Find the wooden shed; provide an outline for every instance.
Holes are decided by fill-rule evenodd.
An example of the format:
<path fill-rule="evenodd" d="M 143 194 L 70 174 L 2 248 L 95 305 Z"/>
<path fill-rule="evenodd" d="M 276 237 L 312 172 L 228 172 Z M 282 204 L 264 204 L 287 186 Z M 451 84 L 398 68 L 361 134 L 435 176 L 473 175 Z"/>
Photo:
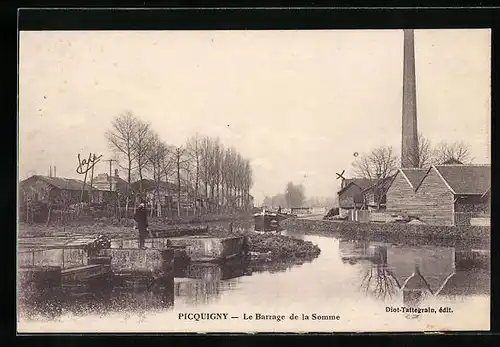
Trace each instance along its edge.
<path fill-rule="evenodd" d="M 358 178 L 351 179 L 344 179 L 342 182 L 341 188 L 338 192 L 339 210 L 341 215 L 346 215 L 349 210 L 356 209 L 361 209 L 364 204 L 363 190 L 364 190 L 370 187 L 376 182 L 375 180 Z"/>
<path fill-rule="evenodd" d="M 491 165 L 457 165 L 439 165 L 433 166 L 426 171 L 422 179 L 418 178 L 423 174 L 415 169 L 400 169 L 387 193 L 387 211 L 402 212 L 419 218 L 427 224 L 440 225 L 470 225 L 471 218 L 489 216 L 490 210 L 490 202 L 489 193 L 491 181 Z"/>
<path fill-rule="evenodd" d="M 403 168 L 405 169 L 400 169 L 396 172 L 395 176 L 386 192 L 386 211 L 389 212 L 403 214 L 412 214 L 417 210 L 418 204 L 416 197 L 416 189 L 428 171 L 427 169 L 413 168 Z"/>
<path fill-rule="evenodd" d="M 58 177 L 54 177 L 34 175 L 20 182 L 19 186 L 21 203 L 28 201 L 35 201 L 53 205 L 56 207 L 66 207 L 72 204 L 81 203 L 82 189 L 85 184 L 81 180 Z M 112 193 L 100 191 L 94 188 L 92 192 L 93 201 L 98 203 L 107 198 Z M 89 185 L 87 182 L 83 195 L 83 201 L 88 202 L 89 192 Z"/>

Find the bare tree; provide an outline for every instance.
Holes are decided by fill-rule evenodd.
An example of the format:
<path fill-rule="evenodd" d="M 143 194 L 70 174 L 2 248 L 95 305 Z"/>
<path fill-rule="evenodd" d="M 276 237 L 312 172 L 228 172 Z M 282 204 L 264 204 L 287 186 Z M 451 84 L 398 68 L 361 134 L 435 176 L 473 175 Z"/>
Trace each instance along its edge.
<path fill-rule="evenodd" d="M 143 172 L 145 169 L 148 162 L 148 158 L 152 143 L 153 139 L 153 134 L 148 123 L 142 121 L 138 121 L 136 126 L 136 130 L 133 137 L 133 145 L 132 147 L 136 162 L 139 178 L 139 192 L 142 193 L 143 191 Z"/>
<path fill-rule="evenodd" d="M 217 211 L 220 212 L 221 200 L 221 195 L 220 191 L 221 185 L 221 169 L 223 157 L 224 150 L 219 138 L 217 137 L 213 142 L 213 164 L 212 169 L 213 181 L 216 193 L 215 200 L 217 204 Z"/>
<path fill-rule="evenodd" d="M 251 165 L 249 160 L 245 160 L 244 167 L 243 182 L 244 198 L 245 196 L 244 203 L 245 210 L 248 210 L 250 207 L 250 190 L 253 185 L 253 174 Z"/>
<path fill-rule="evenodd" d="M 167 148 L 166 144 L 162 141 L 156 133 L 152 133 L 151 140 L 148 156 L 148 165 L 147 167 L 152 174 L 155 187 L 153 195 L 152 204 L 151 215 L 153 215 L 155 209 L 159 217 L 161 211 L 160 208 L 157 208 L 157 203 L 161 200 L 158 200 L 160 195 L 161 180 L 163 175 L 163 171 L 162 166 L 165 160 L 167 153 Z"/>
<path fill-rule="evenodd" d="M 167 145 L 165 145 L 165 154 L 162 160 L 161 165 L 161 170 L 166 183 L 166 192 L 169 197 L 171 196 L 170 187 L 170 182 L 169 178 L 176 172 L 176 162 L 175 157 L 176 151 L 176 147 Z M 169 199 L 168 204 L 168 208 L 170 214 L 171 209 L 170 200 Z"/>
<path fill-rule="evenodd" d="M 363 154 L 354 161 L 352 165 L 355 175 L 360 178 L 375 179 L 384 179 L 392 175 L 398 169 L 398 157 L 395 155 L 391 146 L 383 147 L 384 146 L 373 149 L 369 154 Z"/>
<path fill-rule="evenodd" d="M 119 157 L 123 157 L 126 162 L 127 179 L 126 198 L 126 213 L 128 217 L 130 197 L 130 191 L 132 171 L 132 166 L 135 159 L 134 142 L 138 121 L 136 117 L 130 112 L 125 113 L 114 118 L 111 125 L 111 130 L 107 131 L 105 135 L 108 141 L 108 143 L 112 151 L 116 153 Z"/>
<path fill-rule="evenodd" d="M 189 162 L 187 158 L 186 157 L 186 152 L 185 148 L 181 147 L 176 147 L 174 153 L 175 168 L 177 176 L 177 213 L 180 218 L 180 209 L 181 191 L 182 187 L 181 182 L 182 178 L 181 177 L 181 171 L 185 170 L 185 165 Z"/>
<path fill-rule="evenodd" d="M 225 187 L 225 202 L 226 208 L 230 208 L 234 207 L 233 202 L 234 197 L 233 190 L 235 177 L 234 174 L 234 169 L 236 158 L 237 153 L 234 147 L 230 147 L 225 150 L 222 171 L 223 169 L 222 175 Z"/>
<path fill-rule="evenodd" d="M 461 141 L 458 141 L 450 143 L 444 142 L 440 142 L 436 147 L 433 154 L 434 158 L 436 164 L 442 164 L 446 162 L 453 161 L 459 162 L 465 164 L 472 163 L 474 159 L 471 155 L 469 146 L 465 142 Z"/>
<path fill-rule="evenodd" d="M 202 169 L 202 158 L 203 154 L 202 145 L 202 141 L 199 135 L 200 134 L 196 134 L 189 139 L 188 139 L 186 147 L 187 151 L 186 152 L 192 165 L 194 173 L 193 195 L 194 203 L 194 210 L 197 214 L 197 202 L 199 195 L 200 176 Z"/>
<path fill-rule="evenodd" d="M 410 149 L 408 153 L 406 153 L 409 159 L 410 164 L 414 167 L 419 168 L 425 168 L 431 166 L 434 162 L 434 156 L 432 147 L 431 142 L 420 133 L 419 132 L 418 139 L 418 153 Z"/>
<path fill-rule="evenodd" d="M 210 137 L 204 137 L 201 141 L 201 150 L 202 156 L 201 160 L 202 168 L 201 166 L 202 175 L 202 179 L 205 189 L 205 195 L 208 199 L 209 193 L 209 188 L 211 180 L 211 169 L 213 164 L 213 160 L 212 141 Z"/>

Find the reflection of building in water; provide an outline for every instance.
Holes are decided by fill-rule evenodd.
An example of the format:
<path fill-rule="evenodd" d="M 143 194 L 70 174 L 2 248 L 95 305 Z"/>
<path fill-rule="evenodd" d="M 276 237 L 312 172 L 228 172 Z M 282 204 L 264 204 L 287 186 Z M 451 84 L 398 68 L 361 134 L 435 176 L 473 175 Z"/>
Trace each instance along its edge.
<path fill-rule="evenodd" d="M 113 310 L 141 311 L 146 311 L 159 310 L 169 308 L 174 305 L 174 295 L 173 288 L 157 287 L 159 288 L 153 288 L 146 290 L 123 290 L 115 291 L 111 297 L 110 305 Z"/>
<path fill-rule="evenodd" d="M 370 293 L 378 298 L 383 299 L 387 297 L 392 297 L 397 293 L 400 288 L 400 284 L 392 271 L 389 267 L 387 261 L 387 246 L 374 246 L 367 249 L 366 255 L 362 256 L 362 257 L 371 261 L 361 282 L 361 288 L 365 290 L 366 293 Z"/>
<path fill-rule="evenodd" d="M 454 248 L 420 246 L 416 247 L 404 246 L 387 247 L 387 259 L 388 265 L 402 286 L 409 277 L 413 275 L 415 271 L 415 267 L 418 267 L 418 272 L 425 280 L 429 287 L 431 292 L 434 293 L 439 289 L 442 284 L 451 274 L 455 272 Z"/>
<path fill-rule="evenodd" d="M 415 307 L 419 305 L 422 300 L 432 294 L 432 292 L 429 284 L 422 275 L 420 271 L 418 266 L 415 266 L 415 269 L 412 275 L 406 279 L 406 281 L 402 284 L 403 298 L 403 302 L 406 306 Z"/>
<path fill-rule="evenodd" d="M 185 303 L 193 305 L 206 304 L 210 303 L 217 300 L 219 298 L 221 289 L 220 286 L 221 281 L 208 281 L 188 279 L 176 279 L 175 284 L 174 291 L 175 297 L 175 301 L 183 300 Z"/>
<path fill-rule="evenodd" d="M 344 262 L 356 262 L 365 258 L 362 258 L 369 256 L 369 250 L 370 242 L 367 240 L 349 240 L 339 240 L 339 247 L 340 253 Z"/>
<path fill-rule="evenodd" d="M 244 269 L 241 263 L 235 262 L 230 262 L 223 265 L 194 263 L 189 264 L 184 271 L 183 278 L 176 279 L 174 292 L 177 299 L 183 298 L 186 303 L 195 305 L 200 304 L 205 304 L 212 302 L 220 297 L 220 293 L 235 286 L 236 281 L 234 279 L 243 275 Z"/>
<path fill-rule="evenodd" d="M 457 250 L 453 248 L 421 246 L 396 246 L 379 243 L 369 243 L 369 247 L 366 247 L 366 242 L 339 241 L 339 246 L 343 261 L 352 264 L 362 261 L 365 272 L 361 280 L 361 288 L 365 291 L 383 299 L 391 297 L 398 292 L 402 292 L 405 304 L 415 305 L 428 295 L 460 295 L 489 294 L 489 251 Z"/>
<path fill-rule="evenodd" d="M 451 297 L 456 296 L 479 295 L 490 295 L 490 272 L 487 270 L 481 269 L 477 269 L 473 271 L 462 270 L 454 273 L 446 280 L 436 293 L 439 296 L 449 296 Z"/>

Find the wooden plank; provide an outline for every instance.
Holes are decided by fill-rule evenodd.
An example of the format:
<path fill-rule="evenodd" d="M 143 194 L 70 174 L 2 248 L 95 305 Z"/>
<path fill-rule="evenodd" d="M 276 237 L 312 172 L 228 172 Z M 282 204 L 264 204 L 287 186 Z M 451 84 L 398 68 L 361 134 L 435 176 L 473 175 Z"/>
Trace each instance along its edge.
<path fill-rule="evenodd" d="M 110 273 L 111 271 L 109 266 L 105 266 L 101 264 L 96 265 L 88 265 L 76 267 L 65 269 L 61 271 L 62 279 L 63 282 L 70 282 L 87 280 L 91 278 L 99 277 Z"/>

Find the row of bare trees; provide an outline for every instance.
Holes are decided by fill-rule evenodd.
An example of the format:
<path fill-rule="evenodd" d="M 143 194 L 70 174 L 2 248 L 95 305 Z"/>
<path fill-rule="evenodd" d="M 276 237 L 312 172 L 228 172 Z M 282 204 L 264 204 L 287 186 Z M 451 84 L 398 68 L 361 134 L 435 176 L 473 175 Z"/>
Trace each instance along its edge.
<path fill-rule="evenodd" d="M 413 166 L 419 168 L 426 168 L 435 165 L 446 163 L 460 163 L 467 164 L 472 163 L 473 159 L 471 155 L 469 146 L 465 142 L 459 141 L 450 143 L 442 142 L 434 145 L 421 134 L 419 134 L 418 143 L 418 153 L 410 153 L 409 156 Z M 355 177 L 371 179 L 383 179 L 393 175 L 400 165 L 400 159 L 398 155 L 391 146 L 383 146 L 373 149 L 371 152 L 362 154 L 356 158 L 352 165 Z"/>
<path fill-rule="evenodd" d="M 175 146 L 165 143 L 149 124 L 143 121 L 128 111 L 112 120 L 111 129 L 105 133 L 111 150 L 116 154 L 120 167 L 126 171 L 127 185 L 125 193 L 126 211 L 128 211 L 133 194 L 131 186 L 134 177 L 138 178 L 139 182 L 138 194 L 144 197 L 145 189 L 143 183 L 145 178 L 150 179 L 154 182 L 154 188 L 151 205 L 154 209 L 163 202 L 162 195 L 177 195 L 177 212 L 180 216 L 180 206 L 182 197 L 186 197 L 184 202 L 193 206 L 195 213 L 202 212 L 200 201 L 204 201 L 205 211 L 209 202 L 212 212 L 232 211 L 240 209 L 246 209 L 250 207 L 250 189 L 253 185 L 252 170 L 249 160 L 242 157 L 234 147 L 225 147 L 218 138 L 214 138 L 197 134 L 190 137 L 183 146 Z M 171 185 L 175 185 L 176 189 L 169 189 Z"/>

